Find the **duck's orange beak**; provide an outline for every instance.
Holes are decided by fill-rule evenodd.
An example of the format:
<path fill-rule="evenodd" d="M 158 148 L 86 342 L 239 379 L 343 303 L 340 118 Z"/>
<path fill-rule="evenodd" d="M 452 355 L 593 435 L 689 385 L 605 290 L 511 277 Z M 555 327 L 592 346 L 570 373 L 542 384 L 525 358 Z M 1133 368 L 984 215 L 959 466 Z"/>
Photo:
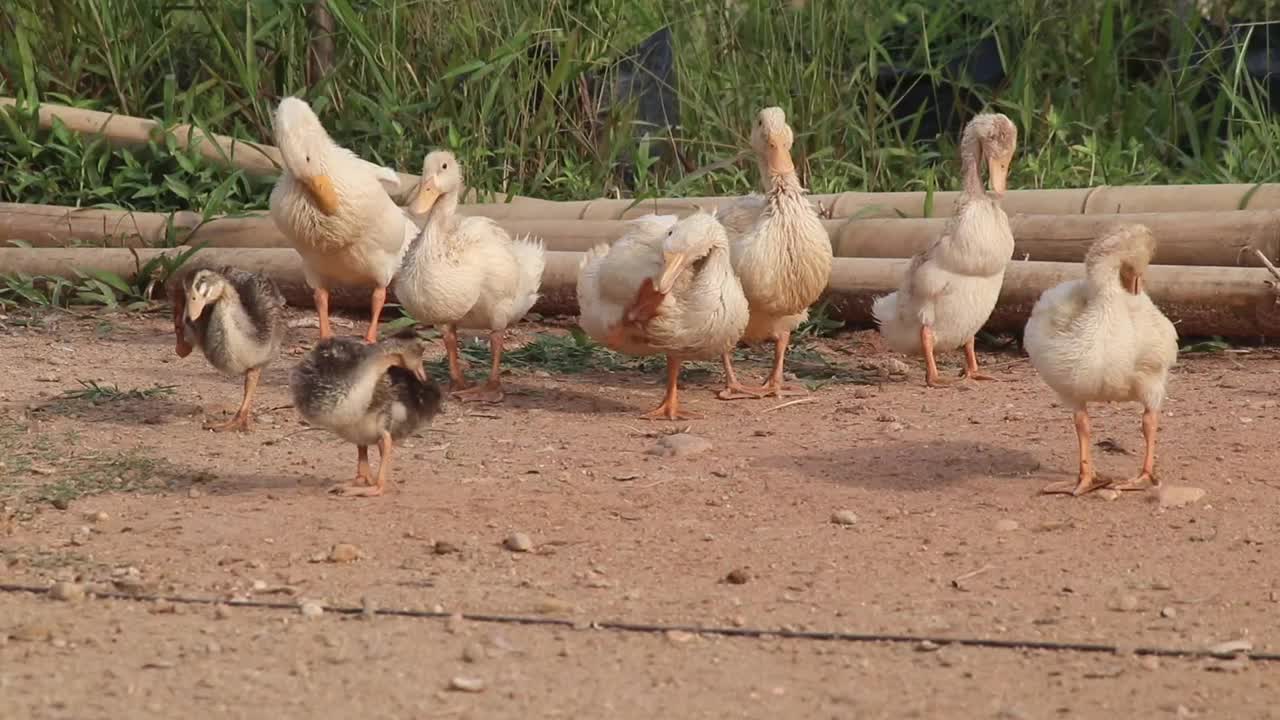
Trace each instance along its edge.
<path fill-rule="evenodd" d="M 441 194 L 433 177 L 422 178 L 409 206 L 409 211 L 415 215 L 423 215 L 430 211 Z"/>
<path fill-rule="evenodd" d="M 663 295 L 669 294 L 673 288 L 676 281 L 687 265 L 689 260 L 688 254 L 681 252 L 664 252 L 664 267 L 655 288 L 657 292 Z"/>
<path fill-rule="evenodd" d="M 998 198 L 1004 196 L 1007 190 L 1007 178 L 1009 171 L 1009 160 L 1001 161 L 993 159 L 988 159 L 988 170 L 992 192 Z"/>
<path fill-rule="evenodd" d="M 795 168 L 788 148 L 784 148 L 777 139 L 770 137 L 765 154 L 766 165 L 772 175 L 786 175 L 794 172 Z"/>
<path fill-rule="evenodd" d="M 326 174 L 309 177 L 298 177 L 298 180 L 302 185 L 313 204 L 325 215 L 332 216 L 338 212 L 339 201 L 331 180 Z"/>

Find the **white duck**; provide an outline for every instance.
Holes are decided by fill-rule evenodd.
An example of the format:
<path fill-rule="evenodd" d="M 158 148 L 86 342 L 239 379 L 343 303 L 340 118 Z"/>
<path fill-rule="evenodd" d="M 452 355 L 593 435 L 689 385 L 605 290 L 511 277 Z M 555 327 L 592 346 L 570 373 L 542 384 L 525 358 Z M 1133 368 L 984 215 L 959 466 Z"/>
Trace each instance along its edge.
<path fill-rule="evenodd" d="M 747 388 L 738 383 L 732 364 L 731 349 L 722 356 L 727 387 L 718 394 L 721 399 L 757 398 L 772 395 L 806 394 L 803 388 L 783 384 L 783 367 L 791 332 L 808 317 L 808 307 L 817 300 L 829 281 L 833 256 L 829 235 L 812 203 L 806 199 L 790 154 L 794 135 L 781 108 L 771 107 L 759 111 L 750 141 L 757 155 L 764 194 L 745 197 L 721 213 L 721 219 L 731 238 L 732 262 L 750 306 L 750 317 L 742 340 L 752 343 L 772 338 L 775 342 L 775 360 L 767 383 L 757 388 Z"/>
<path fill-rule="evenodd" d="M 453 395 L 459 399 L 499 402 L 504 398 L 499 379 L 504 330 L 524 316 L 537 300 L 545 259 L 543 244 L 527 237 L 513 240 L 507 232 L 487 217 L 459 217 L 456 212 L 463 185 L 462 169 L 453 153 L 435 150 L 424 159 L 422 178 L 408 209 L 414 216 L 426 216 L 421 233 L 412 241 L 394 287 L 399 302 L 419 322 L 442 326 L 449 364 Z M 489 330 L 492 360 L 490 379 L 483 385 L 469 388 L 460 364 L 456 332 L 458 328 Z"/>
<path fill-rule="evenodd" d="M 417 232 L 416 226 L 388 194 L 385 186 L 395 189 L 400 184 L 396 171 L 367 162 L 333 141 L 309 105 L 297 97 L 287 97 L 280 102 L 274 117 L 275 140 L 283 158 L 284 169 L 270 196 L 270 214 L 277 227 L 290 240 L 302 259 L 306 281 L 313 288 L 321 339 L 331 336 L 328 307 L 330 286 L 355 286 L 372 287 L 370 324 L 364 340 L 375 343 L 386 290 L 399 267 L 407 244 Z"/>
<path fill-rule="evenodd" d="M 1007 216 L 998 202 L 1006 190 L 1007 175 L 1016 146 L 1017 128 L 1004 114 L 981 114 L 970 120 L 964 131 L 960 148 L 964 187 L 945 230 L 924 252 L 914 255 L 899 290 L 876 300 L 871 309 L 887 345 L 898 352 L 925 355 L 927 385 L 941 385 L 934 355 L 935 349 L 948 350 L 964 345 L 966 357 L 964 379 L 993 380 L 979 371 L 973 338 L 986 322 L 996 304 L 1014 244 Z M 985 159 L 993 192 L 988 196 L 981 177 L 981 164 Z"/>
<path fill-rule="evenodd" d="M 732 267 L 727 234 L 713 215 L 701 211 L 678 221 L 674 216 L 646 216 L 631 222 L 625 235 L 612 245 L 600 245 L 587 252 L 580 265 L 576 291 L 580 309 L 579 324 L 588 335 L 617 351 L 635 355 L 665 354 L 667 358 L 667 386 L 664 401 L 645 418 L 674 420 L 697 417 L 681 410 L 678 395 L 679 370 L 685 360 L 718 358 L 734 347 L 747 325 L 748 303 Z"/>
<path fill-rule="evenodd" d="M 1144 461 L 1138 476 L 1113 487 L 1124 490 L 1139 490 L 1159 484 L 1153 473 L 1159 411 L 1165 397 L 1168 373 L 1175 363 L 1178 350 L 1176 330 L 1143 290 L 1142 278 L 1157 245 L 1148 228 L 1139 224 L 1119 227 L 1095 242 L 1087 254 L 1085 279 L 1066 282 L 1046 291 L 1035 305 L 1024 331 L 1024 347 L 1040 376 L 1072 410 L 1079 443 L 1079 474 L 1077 482 L 1054 483 L 1044 491 L 1080 495 L 1108 484 L 1097 480 L 1090 456 L 1089 402 L 1140 402 L 1143 406 Z"/>

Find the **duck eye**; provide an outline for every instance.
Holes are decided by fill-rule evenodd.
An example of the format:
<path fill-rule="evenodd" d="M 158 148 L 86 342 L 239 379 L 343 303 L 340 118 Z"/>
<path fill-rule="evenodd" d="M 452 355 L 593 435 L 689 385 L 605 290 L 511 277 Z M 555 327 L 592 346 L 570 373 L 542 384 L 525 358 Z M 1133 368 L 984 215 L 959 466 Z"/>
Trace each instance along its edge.
<path fill-rule="evenodd" d="M 447 169 L 449 166 L 447 162 L 442 165 L 442 169 Z"/>
<path fill-rule="evenodd" d="M 305 160 L 308 164 L 310 161 L 310 157 L 308 154 L 305 158 Z"/>

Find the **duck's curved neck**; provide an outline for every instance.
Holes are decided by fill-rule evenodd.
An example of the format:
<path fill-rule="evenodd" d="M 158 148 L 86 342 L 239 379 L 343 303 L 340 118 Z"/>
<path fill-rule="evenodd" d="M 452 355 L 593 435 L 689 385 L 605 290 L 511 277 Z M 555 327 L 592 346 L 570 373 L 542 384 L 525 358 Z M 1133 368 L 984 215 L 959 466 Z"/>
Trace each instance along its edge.
<path fill-rule="evenodd" d="M 436 202 L 428 213 L 426 226 L 434 228 L 443 227 L 456 212 L 459 202 L 459 194 L 452 191 L 440 195 Z"/>
<path fill-rule="evenodd" d="M 983 152 L 981 143 L 976 134 L 968 134 L 962 139 L 960 151 L 962 170 L 963 191 L 970 195 L 980 195 L 985 194 L 985 185 L 982 178 L 981 167 L 983 160 Z"/>
<path fill-rule="evenodd" d="M 759 167 L 762 189 L 767 196 L 772 198 L 782 194 L 800 194 L 803 190 L 796 172 L 792 171 L 781 173 L 773 173 L 765 162 L 761 162 Z"/>
<path fill-rule="evenodd" d="M 455 213 L 459 202 L 458 192 L 450 192 L 441 194 L 427 214 L 424 228 L 413 241 L 407 253 L 411 259 L 416 259 L 425 254 L 431 254 L 433 249 L 437 244 L 429 241 L 443 233 L 448 223 Z"/>

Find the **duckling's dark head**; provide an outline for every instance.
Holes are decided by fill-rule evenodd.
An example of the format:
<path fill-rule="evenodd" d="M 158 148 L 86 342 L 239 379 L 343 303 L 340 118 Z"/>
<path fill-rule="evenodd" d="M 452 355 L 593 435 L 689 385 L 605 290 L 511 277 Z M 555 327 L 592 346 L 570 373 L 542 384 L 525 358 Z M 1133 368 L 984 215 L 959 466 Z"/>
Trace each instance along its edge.
<path fill-rule="evenodd" d="M 423 358 L 425 351 L 425 346 L 411 329 L 387 338 L 378 343 L 379 350 L 391 361 L 391 365 L 404 368 L 410 372 L 421 382 L 428 382 L 428 377 L 423 364 Z"/>

